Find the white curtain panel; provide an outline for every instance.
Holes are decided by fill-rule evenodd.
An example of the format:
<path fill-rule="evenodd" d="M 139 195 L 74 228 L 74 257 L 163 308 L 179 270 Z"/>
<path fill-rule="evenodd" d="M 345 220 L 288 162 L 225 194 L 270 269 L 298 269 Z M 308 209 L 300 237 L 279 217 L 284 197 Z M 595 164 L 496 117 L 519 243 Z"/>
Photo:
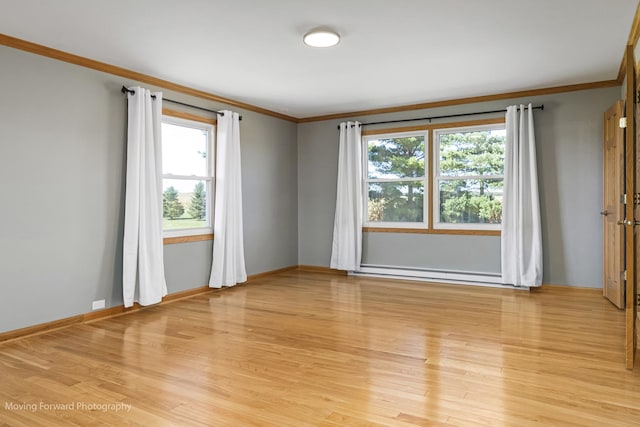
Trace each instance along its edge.
<path fill-rule="evenodd" d="M 224 286 L 232 286 L 247 280 L 245 264 L 243 238 L 243 222 L 240 137 L 238 113 L 224 110 L 222 115 L 218 116 L 217 125 L 217 154 L 214 227 L 213 261 L 209 284 L 213 288 L 220 288 Z"/>
<path fill-rule="evenodd" d="M 541 228 L 534 128 L 533 111 L 531 104 L 527 106 L 511 106 L 507 107 L 504 185 L 501 244 L 501 266 L 503 283 L 521 287 L 541 287 L 543 273 Z"/>
<path fill-rule="evenodd" d="M 362 247 L 363 181 L 362 171 L 363 165 L 363 151 L 361 139 L 361 124 L 357 122 L 342 122 L 340 128 L 336 208 L 335 213 L 332 250 L 330 265 L 333 269 L 352 271 L 360 270 Z"/>
<path fill-rule="evenodd" d="M 125 307 L 131 307 L 136 300 L 141 305 L 150 305 L 160 302 L 167 293 L 163 259 L 162 220 L 162 181 L 161 177 L 162 165 L 161 128 L 162 93 L 153 94 L 144 88 L 134 87 L 134 93 L 128 93 L 128 118 L 125 217 L 123 245 L 123 297 Z"/>

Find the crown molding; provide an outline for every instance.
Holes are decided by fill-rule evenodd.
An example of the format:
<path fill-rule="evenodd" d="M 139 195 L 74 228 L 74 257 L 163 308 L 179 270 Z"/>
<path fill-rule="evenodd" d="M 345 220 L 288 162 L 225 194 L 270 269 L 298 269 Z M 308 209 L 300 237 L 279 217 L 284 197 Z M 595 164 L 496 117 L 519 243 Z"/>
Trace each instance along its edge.
<path fill-rule="evenodd" d="M 618 86 L 620 85 L 617 80 L 608 80 L 604 81 L 559 86 L 510 92 L 495 94 L 444 100 L 407 105 L 341 113 L 302 118 L 297 121 L 303 123 L 370 115 L 392 113 L 433 108 L 466 104 L 508 99 L 521 97 L 536 96 L 567 92 Z"/>
<path fill-rule="evenodd" d="M 475 103 L 531 96 L 535 96 L 592 89 L 619 86 L 624 77 L 611 80 L 509 92 L 453 99 L 426 102 L 422 103 L 355 111 L 301 118 L 290 116 L 260 107 L 192 88 L 148 75 L 52 48 L 0 33 L 0 45 L 32 53 L 65 62 L 148 84 L 183 94 L 240 108 L 295 123 L 304 123 L 378 114 L 393 113 L 441 107 Z M 640 4 L 633 22 L 629 40 L 636 42 L 640 36 Z"/>
<path fill-rule="evenodd" d="M 185 94 L 207 100 L 217 102 L 266 115 L 296 123 L 298 119 L 294 117 L 286 115 L 270 110 L 235 100 L 192 88 L 148 75 L 88 58 L 80 56 L 31 42 L 6 35 L 0 33 L 0 44 L 9 47 L 92 69 L 159 87 L 168 90 Z"/>

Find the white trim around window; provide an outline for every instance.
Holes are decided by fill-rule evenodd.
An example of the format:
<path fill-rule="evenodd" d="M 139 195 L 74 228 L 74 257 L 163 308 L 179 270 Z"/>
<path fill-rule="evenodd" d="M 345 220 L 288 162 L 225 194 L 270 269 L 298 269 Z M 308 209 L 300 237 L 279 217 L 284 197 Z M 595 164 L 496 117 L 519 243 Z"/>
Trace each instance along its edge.
<path fill-rule="evenodd" d="M 428 165 L 429 163 L 429 134 L 428 130 L 415 131 L 368 135 L 362 138 L 363 150 L 366 154 L 363 158 L 363 201 L 364 205 L 363 212 L 364 217 L 363 224 L 364 227 L 382 228 L 410 228 L 415 229 L 420 228 L 427 229 L 429 218 L 429 199 L 428 195 L 429 183 Z M 423 150 L 422 154 L 424 166 L 422 176 L 412 176 L 398 177 L 391 173 L 386 176 L 380 176 L 370 177 L 370 170 L 373 166 L 369 160 L 369 146 L 370 142 L 395 138 L 405 138 L 408 137 L 423 137 Z M 422 187 L 422 221 L 372 221 L 369 213 L 370 203 L 370 184 L 395 184 L 406 183 L 410 190 L 412 182 Z M 378 173 L 377 175 L 386 175 Z"/>
<path fill-rule="evenodd" d="M 502 173 L 498 174 L 494 173 L 480 174 L 463 174 L 465 173 L 443 175 L 441 172 L 440 136 L 444 134 L 477 132 L 490 131 L 505 131 L 505 123 L 500 124 L 480 125 L 433 129 L 433 158 L 434 162 L 433 193 L 433 228 L 444 230 L 500 230 L 501 226 L 500 222 L 492 223 L 468 222 L 441 222 L 441 204 L 440 186 L 442 182 L 453 181 L 504 181 L 504 176 Z M 503 196 L 499 194 L 500 199 Z"/>
<path fill-rule="evenodd" d="M 215 186 L 215 126 L 212 124 L 173 116 L 164 114 L 162 118 L 162 123 L 186 128 L 201 130 L 206 136 L 206 153 L 202 153 L 206 160 L 206 167 L 204 171 L 194 170 L 195 174 L 180 174 L 166 173 L 164 164 L 162 177 L 163 181 L 163 190 L 165 180 L 171 180 L 176 183 L 184 183 L 185 189 L 192 183 L 203 182 L 205 195 L 205 217 L 202 227 L 189 226 L 181 228 L 163 229 L 163 237 L 168 238 L 209 234 L 213 233 L 213 197 Z M 163 162 L 167 161 L 164 157 L 165 151 L 163 147 Z M 186 210 L 188 206 L 182 206 Z M 185 172 L 184 168 L 181 172 Z"/>

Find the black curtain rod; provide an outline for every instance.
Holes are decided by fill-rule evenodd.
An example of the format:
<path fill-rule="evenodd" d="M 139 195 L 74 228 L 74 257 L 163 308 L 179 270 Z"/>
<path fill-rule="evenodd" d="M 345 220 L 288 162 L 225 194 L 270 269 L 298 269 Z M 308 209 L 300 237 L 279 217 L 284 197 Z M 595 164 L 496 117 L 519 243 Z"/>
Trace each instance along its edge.
<path fill-rule="evenodd" d="M 202 107 L 196 106 L 178 101 L 173 100 L 165 98 L 163 98 L 163 101 L 165 101 L 197 109 L 217 114 L 222 115 L 224 116 L 224 112 L 222 112 L 214 110 L 207 109 Z M 135 91 L 124 86 L 122 86 L 121 91 L 123 93 L 127 93 L 135 94 Z M 151 95 L 152 98 L 155 99 L 155 95 Z M 238 120 L 242 120 L 242 116 L 240 116 Z"/>
<path fill-rule="evenodd" d="M 386 124 L 404 122 L 417 121 L 437 119 L 450 118 L 466 116 L 470 116 L 488 114 L 495 113 L 506 112 L 506 108 L 501 110 L 486 111 L 480 112 L 466 113 L 437 116 L 418 118 L 404 119 L 385 121 L 365 123 L 361 123 L 361 126 L 371 125 Z M 544 110 L 544 104 L 532 107 L 533 109 L 537 109 Z M 340 127 L 338 125 L 338 130 Z"/>

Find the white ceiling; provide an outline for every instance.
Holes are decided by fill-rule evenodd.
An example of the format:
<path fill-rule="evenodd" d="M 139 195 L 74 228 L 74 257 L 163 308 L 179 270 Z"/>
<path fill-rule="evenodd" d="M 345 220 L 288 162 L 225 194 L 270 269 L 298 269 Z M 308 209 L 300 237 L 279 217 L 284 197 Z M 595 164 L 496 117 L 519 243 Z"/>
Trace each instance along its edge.
<path fill-rule="evenodd" d="M 304 117 L 546 87 L 616 79 L 638 0 L 296 0 L 0 0 L 0 32 L 13 36 L 300 118 Z M 340 45 L 327 49 L 313 49 L 302 44 L 302 34 L 318 25 L 331 26 L 343 36 Z"/>

